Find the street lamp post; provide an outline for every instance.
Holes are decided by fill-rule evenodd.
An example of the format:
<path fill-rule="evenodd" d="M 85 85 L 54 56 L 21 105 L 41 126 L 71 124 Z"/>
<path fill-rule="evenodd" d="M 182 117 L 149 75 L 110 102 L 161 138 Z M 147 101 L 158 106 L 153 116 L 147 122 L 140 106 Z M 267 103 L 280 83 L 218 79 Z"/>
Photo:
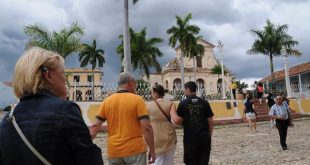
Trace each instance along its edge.
<path fill-rule="evenodd" d="M 224 73 L 223 58 L 223 49 L 224 43 L 223 45 L 222 41 L 219 40 L 218 43 L 217 47 L 220 54 L 221 67 L 222 77 L 222 99 L 226 99 L 226 94 L 224 93 L 226 93 L 225 89 L 224 78 Z"/>
<path fill-rule="evenodd" d="M 282 46 L 281 52 L 283 59 L 285 74 L 285 81 L 286 85 L 287 97 L 290 98 L 291 96 L 291 90 L 289 77 L 287 67 L 287 52 L 285 46 Z"/>

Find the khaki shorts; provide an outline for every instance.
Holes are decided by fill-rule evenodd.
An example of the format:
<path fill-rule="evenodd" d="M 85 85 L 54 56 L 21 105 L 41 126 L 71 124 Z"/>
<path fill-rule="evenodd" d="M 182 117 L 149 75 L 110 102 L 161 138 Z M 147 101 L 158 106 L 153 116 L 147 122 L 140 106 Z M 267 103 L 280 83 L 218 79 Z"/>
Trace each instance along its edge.
<path fill-rule="evenodd" d="M 247 113 L 246 112 L 246 117 L 248 120 L 251 119 L 255 119 L 256 117 L 255 113 L 251 112 Z"/>
<path fill-rule="evenodd" d="M 125 165 L 123 164 L 130 165 L 146 165 L 147 163 L 146 158 L 146 154 L 144 151 L 143 153 L 137 154 L 132 156 L 116 158 L 108 159 L 109 165 Z"/>

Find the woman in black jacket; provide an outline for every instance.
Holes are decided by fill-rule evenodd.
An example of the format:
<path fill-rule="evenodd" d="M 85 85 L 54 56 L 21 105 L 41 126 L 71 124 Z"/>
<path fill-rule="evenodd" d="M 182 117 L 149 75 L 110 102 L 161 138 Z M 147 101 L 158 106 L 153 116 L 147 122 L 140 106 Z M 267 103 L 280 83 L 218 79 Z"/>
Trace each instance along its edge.
<path fill-rule="evenodd" d="M 16 64 L 14 74 L 13 87 L 15 95 L 21 100 L 12 111 L 10 115 L 5 116 L 0 125 L 0 164 L 7 165 L 16 165 L 21 164 L 25 165 L 52 164 L 60 165 L 81 164 L 94 164 L 99 165 L 103 164 L 100 148 L 92 142 L 88 128 L 84 122 L 78 105 L 73 102 L 66 100 L 67 93 L 64 72 L 64 59 L 58 54 L 39 48 L 34 47 L 27 51 L 19 59 Z M 29 150 L 32 146 L 35 150 Z M 25 135 L 25 139 L 20 138 Z M 21 133 L 16 132 L 20 129 Z M 26 144 L 28 140 L 29 144 Z"/>

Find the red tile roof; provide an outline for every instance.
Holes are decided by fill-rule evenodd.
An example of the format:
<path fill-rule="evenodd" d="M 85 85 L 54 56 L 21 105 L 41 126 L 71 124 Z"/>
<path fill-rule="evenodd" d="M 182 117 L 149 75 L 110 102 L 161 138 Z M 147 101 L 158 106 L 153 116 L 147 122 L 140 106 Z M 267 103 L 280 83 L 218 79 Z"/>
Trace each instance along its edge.
<path fill-rule="evenodd" d="M 289 68 L 289 76 L 292 76 L 297 75 L 303 73 L 310 72 L 310 62 L 306 62 L 306 63 L 301 64 L 293 66 L 294 67 Z M 279 71 L 274 72 L 275 80 L 280 80 L 285 78 L 285 73 L 284 69 Z M 266 82 L 268 80 L 270 83 L 271 81 L 271 76 L 269 76 L 264 78 L 263 79 L 259 81 L 262 82 Z"/>

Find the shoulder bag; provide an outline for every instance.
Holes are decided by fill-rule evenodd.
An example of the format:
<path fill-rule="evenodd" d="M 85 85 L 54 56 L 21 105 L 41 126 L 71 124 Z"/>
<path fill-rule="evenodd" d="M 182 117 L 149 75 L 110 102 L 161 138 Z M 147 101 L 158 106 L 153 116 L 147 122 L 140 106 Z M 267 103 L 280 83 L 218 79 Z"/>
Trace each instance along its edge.
<path fill-rule="evenodd" d="M 155 98 L 155 102 L 162 113 L 167 119 L 170 123 L 172 123 L 169 117 L 164 111 Z"/>

